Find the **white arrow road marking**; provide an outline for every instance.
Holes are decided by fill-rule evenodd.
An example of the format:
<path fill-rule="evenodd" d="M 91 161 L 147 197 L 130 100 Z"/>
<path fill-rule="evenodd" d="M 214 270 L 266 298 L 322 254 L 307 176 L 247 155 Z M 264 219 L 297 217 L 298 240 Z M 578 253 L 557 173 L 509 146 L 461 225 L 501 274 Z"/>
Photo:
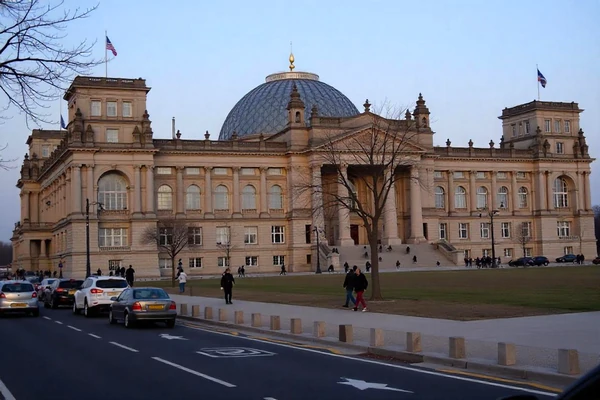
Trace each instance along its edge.
<path fill-rule="evenodd" d="M 162 338 L 170 340 L 189 340 L 180 336 L 175 336 L 168 334 L 160 334 L 159 336 Z"/>
<path fill-rule="evenodd" d="M 124 345 L 114 342 L 109 342 L 109 343 L 122 348 L 132 352 L 140 352 L 137 350 Z"/>
<path fill-rule="evenodd" d="M 181 370 L 189 373 L 206 379 L 222 385 L 231 388 L 235 387 L 237 386 L 232 384 L 210 376 L 188 368 L 157 357 L 152 357 L 152 359 Z"/>
<path fill-rule="evenodd" d="M 411 391 L 388 387 L 387 384 L 375 383 L 370 383 L 363 380 L 358 380 L 347 378 L 342 377 L 341 379 L 345 380 L 347 382 L 338 382 L 338 384 L 342 384 L 352 386 L 360 390 L 373 389 L 385 390 L 402 392 L 407 393 L 414 393 Z"/>

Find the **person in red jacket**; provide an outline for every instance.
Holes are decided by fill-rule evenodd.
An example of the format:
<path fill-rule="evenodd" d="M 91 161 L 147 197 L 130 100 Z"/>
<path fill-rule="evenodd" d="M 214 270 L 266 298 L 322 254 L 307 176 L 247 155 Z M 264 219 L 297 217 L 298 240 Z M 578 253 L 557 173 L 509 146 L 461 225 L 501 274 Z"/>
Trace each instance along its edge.
<path fill-rule="evenodd" d="M 367 305 L 363 297 L 364 292 L 368 286 L 368 281 L 366 277 L 362 272 L 360 268 L 357 268 L 355 272 L 356 275 L 353 281 L 354 285 L 354 289 L 356 293 L 356 301 L 354 311 L 358 311 L 358 307 L 361 303 L 363 306 L 362 312 L 367 312 Z"/>

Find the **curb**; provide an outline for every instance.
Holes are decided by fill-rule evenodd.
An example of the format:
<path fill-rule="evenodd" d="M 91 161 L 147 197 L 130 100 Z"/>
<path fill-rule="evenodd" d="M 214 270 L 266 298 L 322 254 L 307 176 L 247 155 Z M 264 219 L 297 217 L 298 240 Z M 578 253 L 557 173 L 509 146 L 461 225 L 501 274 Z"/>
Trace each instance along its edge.
<path fill-rule="evenodd" d="M 212 326 L 232 329 L 289 339 L 329 346 L 333 346 L 350 350 L 360 351 L 366 354 L 388 358 L 402 362 L 413 364 L 420 363 L 429 363 L 482 373 L 486 373 L 529 381 L 546 381 L 565 388 L 578 380 L 580 376 L 572 376 L 543 371 L 537 371 L 521 367 L 507 366 L 477 362 L 435 355 L 431 355 L 381 348 L 330 340 L 308 336 L 295 334 L 285 331 L 277 331 L 228 322 L 209 320 L 196 317 L 178 315 L 178 319 L 199 323 Z"/>

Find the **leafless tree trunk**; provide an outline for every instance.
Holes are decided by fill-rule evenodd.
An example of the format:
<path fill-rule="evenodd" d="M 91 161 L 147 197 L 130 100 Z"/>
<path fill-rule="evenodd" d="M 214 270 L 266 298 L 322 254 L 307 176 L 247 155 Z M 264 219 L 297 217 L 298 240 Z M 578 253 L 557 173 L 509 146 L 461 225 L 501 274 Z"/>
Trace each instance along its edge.
<path fill-rule="evenodd" d="M 157 227 L 149 227 L 143 234 L 143 242 L 147 244 L 155 243 L 160 251 L 168 254 L 171 259 L 172 265 L 172 286 L 175 287 L 175 257 L 188 245 L 189 231 L 190 226 L 185 220 L 171 219 L 158 221 Z"/>
<path fill-rule="evenodd" d="M 70 23 L 88 17 L 98 6 L 83 10 L 78 8 L 73 11 L 63 9 L 63 1 L 31 0 L 0 0 L 0 92 L 5 98 L 5 104 L 2 113 L 13 107 L 25 115 L 27 123 L 55 123 L 48 114 L 43 113 L 42 109 L 49 108 L 47 102 L 60 98 L 72 80 L 73 75 L 87 74 L 91 68 L 105 61 L 91 59 L 93 44 L 84 40 L 71 48 L 67 48 L 61 43 L 66 36 L 65 30 Z"/>
<path fill-rule="evenodd" d="M 518 229 L 517 230 L 517 234 L 515 235 L 515 239 L 517 243 L 521 246 L 524 258 L 526 255 L 526 246 L 531 240 L 531 232 L 529 232 L 529 226 L 525 223 L 521 223 Z"/>

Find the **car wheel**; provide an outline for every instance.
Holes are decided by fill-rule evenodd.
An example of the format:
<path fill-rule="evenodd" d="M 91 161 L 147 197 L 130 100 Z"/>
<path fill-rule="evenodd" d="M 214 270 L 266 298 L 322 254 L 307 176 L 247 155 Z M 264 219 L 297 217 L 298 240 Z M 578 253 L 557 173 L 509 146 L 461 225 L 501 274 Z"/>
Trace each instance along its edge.
<path fill-rule="evenodd" d="M 544 262 L 544 266 L 548 266 L 549 264 L 549 262 Z"/>
<path fill-rule="evenodd" d="M 109 312 L 109 323 L 112 324 L 116 324 L 117 322 L 113 315 L 113 313 L 111 309 Z"/>
<path fill-rule="evenodd" d="M 78 315 L 80 312 L 78 308 L 77 307 L 76 301 L 74 300 L 72 311 L 74 315 Z"/>
<path fill-rule="evenodd" d="M 58 307 L 58 306 L 55 302 L 55 300 L 53 296 L 50 300 L 50 308 L 53 309 L 57 309 Z"/>
<path fill-rule="evenodd" d="M 170 328 L 174 328 L 176 323 L 176 320 L 174 319 L 170 320 L 166 320 L 165 322 L 167 327 Z"/>
<path fill-rule="evenodd" d="M 124 326 L 127 328 L 132 328 L 133 326 L 133 322 L 130 320 L 129 313 L 125 312 L 124 317 Z"/>
<path fill-rule="evenodd" d="M 84 302 L 84 316 L 87 318 L 91 318 L 91 311 L 89 307 L 88 306 L 87 300 L 85 301 Z"/>

